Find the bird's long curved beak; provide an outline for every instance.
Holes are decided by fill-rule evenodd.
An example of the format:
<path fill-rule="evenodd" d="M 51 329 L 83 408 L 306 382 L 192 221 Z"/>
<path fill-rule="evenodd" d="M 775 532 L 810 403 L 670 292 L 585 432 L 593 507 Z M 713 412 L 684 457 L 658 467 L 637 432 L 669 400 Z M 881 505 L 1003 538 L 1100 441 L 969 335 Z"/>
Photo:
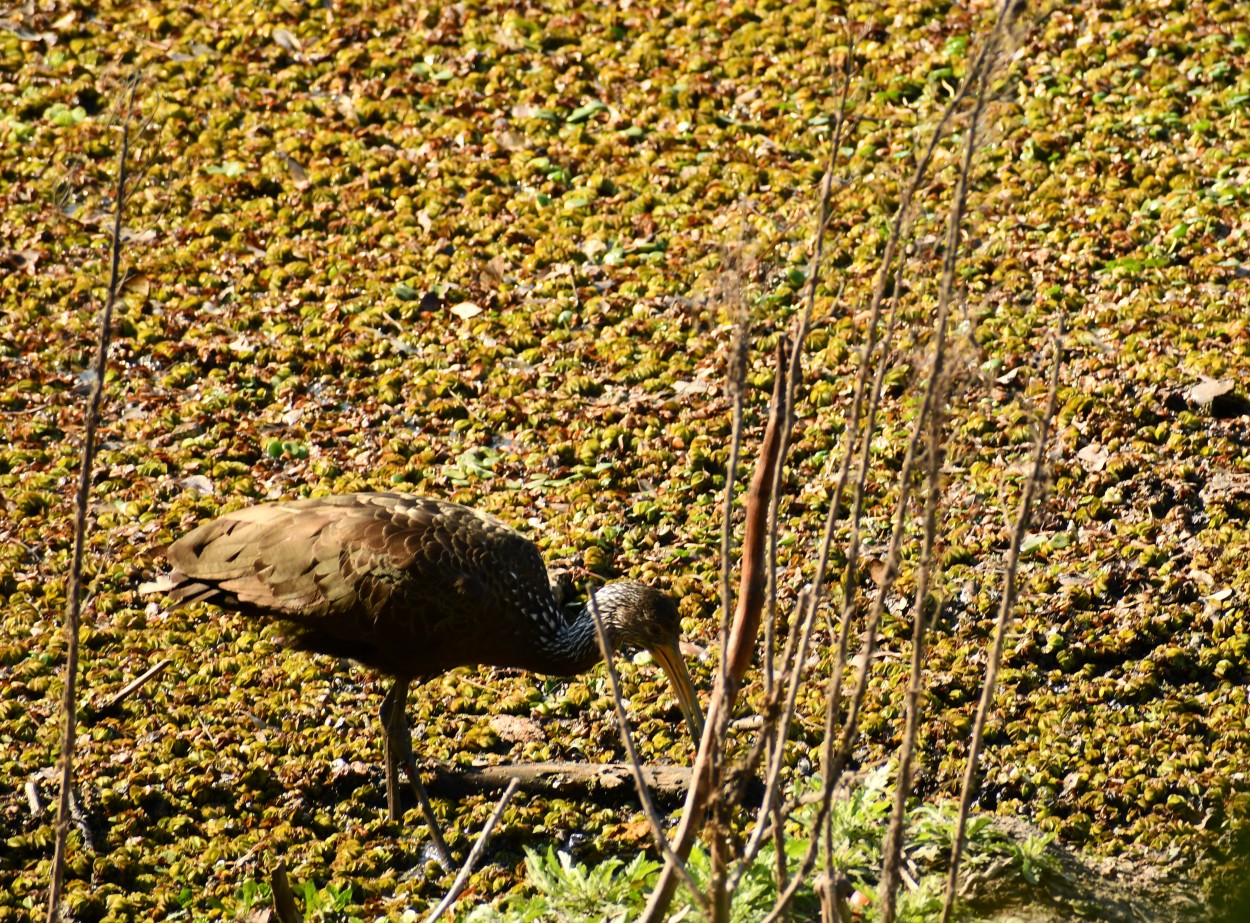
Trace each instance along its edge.
<path fill-rule="evenodd" d="M 651 654 L 665 672 L 672 685 L 680 707 L 697 748 L 701 739 L 704 721 L 699 701 L 684 659 L 676 642 L 659 644 L 650 649 Z"/>

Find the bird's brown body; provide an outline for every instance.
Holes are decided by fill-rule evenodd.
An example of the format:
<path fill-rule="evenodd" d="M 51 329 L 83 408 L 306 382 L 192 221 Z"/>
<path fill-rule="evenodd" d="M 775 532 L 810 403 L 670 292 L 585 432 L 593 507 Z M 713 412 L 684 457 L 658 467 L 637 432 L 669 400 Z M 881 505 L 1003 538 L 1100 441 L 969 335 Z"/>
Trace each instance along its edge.
<path fill-rule="evenodd" d="M 253 506 L 202 524 L 171 545 L 166 553 L 174 570 L 164 588 L 182 601 L 203 601 L 281 623 L 291 644 L 302 649 L 350 658 L 397 678 L 383 705 L 383 726 L 387 734 L 388 805 L 396 817 L 395 758 L 405 761 L 416 784 L 404 710 L 408 684 L 459 666 L 485 664 L 565 676 L 583 672 L 602 658 L 592 611 L 598 613 L 612 646 L 637 646 L 651 651 L 670 678 L 688 724 L 697 739 L 703 718 L 679 648 L 680 624 L 676 607 L 667 596 L 640 583 L 620 582 L 600 588 L 579 616 L 567 618 L 557 606 L 539 550 L 527 539 L 497 519 L 453 503 L 401 493 L 363 493 Z"/>
<path fill-rule="evenodd" d="M 350 658 L 390 675 L 421 679 L 462 665 L 487 664 L 566 676 L 582 672 L 600 659 L 596 643 L 561 648 L 557 643 L 569 625 L 554 603 L 545 566 L 534 544 L 495 518 L 455 504 L 398 493 L 338 495 L 245 508 L 202 525 L 169 547 L 176 596 L 189 601 L 206 601 L 250 615 L 282 620 L 292 644 L 303 649 Z"/>

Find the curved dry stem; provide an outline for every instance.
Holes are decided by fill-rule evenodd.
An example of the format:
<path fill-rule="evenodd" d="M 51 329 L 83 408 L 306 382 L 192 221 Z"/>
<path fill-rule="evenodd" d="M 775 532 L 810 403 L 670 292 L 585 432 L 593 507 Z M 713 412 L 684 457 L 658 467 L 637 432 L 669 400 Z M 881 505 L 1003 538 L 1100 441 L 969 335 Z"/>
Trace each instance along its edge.
<path fill-rule="evenodd" d="M 708 713 L 681 822 L 672 843 L 673 852 L 684 858 L 688 855 L 706 815 L 709 797 L 715 790 L 722 767 L 725 736 L 741 678 L 753 652 L 764 601 L 763 550 L 766 533 L 768 496 L 766 486 L 772 483 L 773 466 L 782 464 L 778 452 L 781 442 L 778 431 L 786 417 L 783 384 L 786 378 L 785 352 L 779 348 L 772 407 L 748 497 L 747 523 L 744 535 L 741 589 L 728 644 L 722 654 L 722 666 L 708 706 Z M 667 861 L 640 920 L 657 922 L 665 918 L 676 883 L 675 868 Z M 724 890 L 713 889 L 714 912 L 727 911 Z"/>
<path fill-rule="evenodd" d="M 86 406 L 83 452 L 75 501 L 74 543 L 67 588 L 65 680 L 62 701 L 63 720 L 60 751 L 59 797 L 55 827 L 55 845 L 48 897 L 47 920 L 51 923 L 59 920 L 71 818 L 71 806 L 77 714 L 77 682 L 83 589 L 82 569 L 87 531 L 87 517 L 96 446 L 96 436 L 101 414 L 114 309 L 123 281 L 120 266 L 122 247 L 122 218 L 128 194 L 128 161 L 131 139 L 131 120 L 137 83 L 132 80 L 125 100 L 123 117 L 121 121 L 122 141 L 118 157 L 118 171 L 114 202 L 108 295 L 100 317 L 92 382 Z"/>
<path fill-rule="evenodd" d="M 676 872 L 704 911 L 708 909 L 706 900 L 691 877 L 683 859 L 675 853 L 667 838 L 644 775 L 630 728 L 620 687 L 619 677 L 615 668 L 613 649 L 592 594 L 588 599 L 587 607 L 591 613 L 609 677 L 609 685 L 620 728 L 628 762 L 642 807 L 658 850 L 668 863 L 672 863 Z"/>
<path fill-rule="evenodd" d="M 985 681 L 972 733 L 967 764 L 962 786 L 960 805 L 952 849 L 941 923 L 949 923 L 953 909 L 967 821 L 976 787 L 976 780 L 983 743 L 984 728 L 993 700 L 999 666 L 1017 592 L 1016 580 L 1020 551 L 1030 518 L 1033 501 L 1042 492 L 1046 450 L 1057 407 L 1057 396 L 1062 357 L 1063 324 L 1061 319 L 1053 344 L 1054 355 L 1046 407 L 1040 425 L 1029 476 L 1025 483 L 1018 516 L 1012 531 L 1003 582 L 1003 591 L 986 672 Z"/>
<path fill-rule="evenodd" d="M 990 76 L 997 58 L 997 38 L 993 34 L 987 44 L 985 69 L 979 74 L 975 107 L 970 120 L 959 177 L 949 220 L 939 299 L 937 327 L 927 391 L 934 395 L 928 419 L 927 486 L 923 523 L 924 532 L 912 614 L 913 622 L 912 654 L 905 712 L 905 728 L 900 750 L 894 802 L 884 844 L 880 897 L 882 923 L 891 923 L 894 919 L 906 800 L 911 786 L 912 764 L 920 711 L 926 627 L 924 608 L 933 572 L 933 550 L 936 539 L 937 511 L 941 487 L 943 413 L 949 391 L 945 351 L 946 332 L 954 292 L 962 223 L 966 212 L 972 164 Z"/>
<path fill-rule="evenodd" d="M 477 863 L 483 854 L 497 824 L 501 818 L 504 810 L 519 787 L 521 782 L 514 777 L 504 792 L 465 861 L 447 894 L 435 909 L 426 917 L 426 923 L 435 923 L 452 905 L 464 889 Z"/>

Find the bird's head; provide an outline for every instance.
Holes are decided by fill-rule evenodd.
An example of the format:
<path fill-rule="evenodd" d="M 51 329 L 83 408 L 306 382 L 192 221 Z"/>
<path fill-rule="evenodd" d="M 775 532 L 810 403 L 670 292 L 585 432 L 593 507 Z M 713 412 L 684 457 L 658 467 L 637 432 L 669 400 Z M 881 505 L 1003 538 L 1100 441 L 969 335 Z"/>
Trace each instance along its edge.
<path fill-rule="evenodd" d="M 596 591 L 587 606 L 598 612 L 614 650 L 631 647 L 647 650 L 659 664 L 670 680 L 684 717 L 697 745 L 702 734 L 703 720 L 701 709 L 680 648 L 681 625 L 677 607 L 669 596 L 644 584 L 633 582 L 617 582 L 603 587 Z"/>

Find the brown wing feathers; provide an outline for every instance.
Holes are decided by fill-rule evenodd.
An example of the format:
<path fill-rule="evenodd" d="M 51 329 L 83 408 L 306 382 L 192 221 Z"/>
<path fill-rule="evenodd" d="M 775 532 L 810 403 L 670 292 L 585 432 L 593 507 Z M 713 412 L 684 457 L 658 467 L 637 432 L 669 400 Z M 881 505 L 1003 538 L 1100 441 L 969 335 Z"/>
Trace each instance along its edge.
<path fill-rule="evenodd" d="M 376 511 L 368 506 L 304 501 L 293 504 L 264 505 L 240 510 L 200 526 L 170 547 L 167 555 L 175 570 L 176 594 L 186 599 L 233 603 L 237 607 L 279 617 L 322 615 L 355 602 L 356 583 L 361 573 L 378 567 L 395 568 L 400 562 L 389 560 Z"/>
<path fill-rule="evenodd" d="M 549 631 L 557 628 L 546 569 L 535 545 L 501 522 L 458 505 L 402 494 L 355 494 L 248 507 L 200 526 L 168 548 L 177 598 L 205 601 L 293 624 L 291 638 L 298 646 L 352 657 L 393 673 L 419 675 L 474 661 L 526 666 L 538 618 Z"/>
<path fill-rule="evenodd" d="M 200 526 L 169 548 L 168 557 L 175 570 L 172 578 L 180 584 L 173 593 L 184 598 L 228 604 L 246 610 L 254 609 L 272 615 L 298 612 L 317 602 L 319 595 L 314 581 L 306 577 L 301 585 L 298 578 L 307 574 L 313 562 L 301 563 L 300 558 L 306 559 L 314 546 L 290 534 L 290 514 L 278 507 L 261 506 L 239 511 Z M 307 537 L 309 521 L 304 520 L 300 531 Z"/>

